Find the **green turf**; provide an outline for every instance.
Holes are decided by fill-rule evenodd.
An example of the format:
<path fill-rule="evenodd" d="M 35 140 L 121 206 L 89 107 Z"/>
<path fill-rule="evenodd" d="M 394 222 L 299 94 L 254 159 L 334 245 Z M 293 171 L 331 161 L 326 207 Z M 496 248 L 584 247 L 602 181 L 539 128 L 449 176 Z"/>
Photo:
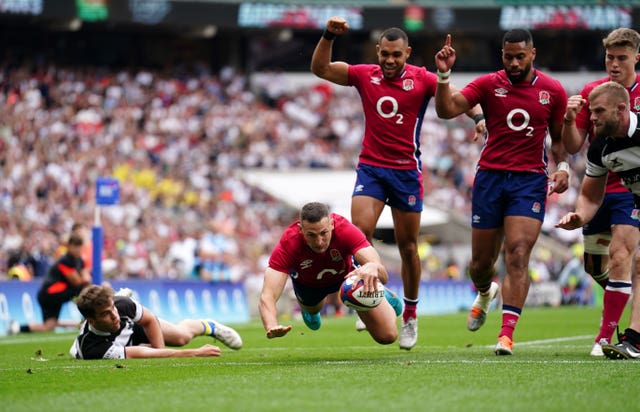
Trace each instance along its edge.
<path fill-rule="evenodd" d="M 299 321 L 293 321 L 294 329 L 284 338 L 267 340 L 258 322 L 236 326 L 245 341 L 243 349 L 236 352 L 223 348 L 223 357 L 104 361 L 75 361 L 67 353 L 74 335 L 61 333 L 22 335 L 0 339 L 0 411 L 236 411 L 560 411 L 637 410 L 637 383 L 640 376 L 640 362 L 590 358 L 589 353 L 601 311 L 596 308 L 526 308 L 515 335 L 514 357 L 496 357 L 492 351 L 500 321 L 499 313 L 490 313 L 487 324 L 473 334 L 465 329 L 465 314 L 420 317 L 419 345 L 409 352 L 399 350 L 397 345 L 383 346 L 374 343 L 366 332 L 356 333 L 353 317 L 324 318 L 320 331 L 310 331 Z M 193 347 L 208 342 L 211 338 L 199 337 L 192 342 Z M 624 314 L 622 324 L 628 324 L 628 313 Z"/>

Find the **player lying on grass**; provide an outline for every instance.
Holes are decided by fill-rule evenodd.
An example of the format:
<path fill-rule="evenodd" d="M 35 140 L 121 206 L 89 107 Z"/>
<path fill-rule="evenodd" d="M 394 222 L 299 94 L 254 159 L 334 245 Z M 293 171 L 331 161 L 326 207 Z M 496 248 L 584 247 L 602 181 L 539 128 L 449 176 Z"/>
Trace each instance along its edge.
<path fill-rule="evenodd" d="M 213 320 L 186 319 L 176 324 L 158 318 L 148 309 L 129 297 L 114 295 L 114 290 L 107 286 L 91 285 L 82 290 L 76 301 L 77 307 L 86 320 L 81 326 L 80 332 L 70 350 L 70 354 L 78 359 L 114 359 L 137 358 L 186 357 L 201 357 L 220 356 L 221 352 L 219 347 L 208 344 L 192 349 L 184 349 L 166 348 L 165 345 L 177 347 L 187 345 L 195 336 L 206 335 L 211 336 L 232 349 L 241 349 L 242 339 L 236 331 Z"/>
<path fill-rule="evenodd" d="M 354 275 L 364 280 L 366 291 L 374 291 L 377 280 L 385 284 L 388 280 L 388 274 L 377 252 L 359 229 L 342 216 L 330 212 L 325 204 L 313 202 L 304 205 L 300 213 L 300 219 L 287 228 L 272 253 L 265 273 L 259 308 L 266 334 L 269 339 L 284 336 L 292 329 L 292 325 L 285 326 L 278 324 L 276 304 L 282 294 L 287 281 L 291 278 L 296 297 L 300 306 L 304 322 L 311 330 L 318 330 L 321 325 L 320 313 L 328 295 L 337 291 L 346 277 Z M 387 290 L 385 294 L 386 298 L 381 304 L 367 312 L 358 312 L 359 317 L 374 340 L 382 344 L 390 344 L 396 341 L 398 335 L 396 319 L 402 312 L 402 303 L 398 296 Z M 353 264 L 353 257 L 361 266 L 356 268 Z"/>

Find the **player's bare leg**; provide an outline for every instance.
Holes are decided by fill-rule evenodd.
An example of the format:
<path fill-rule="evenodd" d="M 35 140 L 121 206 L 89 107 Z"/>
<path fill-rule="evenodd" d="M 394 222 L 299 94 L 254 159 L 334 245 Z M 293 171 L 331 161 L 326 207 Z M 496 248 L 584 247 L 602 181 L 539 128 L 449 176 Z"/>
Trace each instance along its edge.
<path fill-rule="evenodd" d="M 398 246 L 401 258 L 401 273 L 403 282 L 404 298 L 404 311 L 402 317 L 402 323 L 399 340 L 399 348 L 409 350 L 417 343 L 418 334 L 417 307 L 419 297 L 419 288 L 421 276 L 421 265 L 417 247 L 420 223 L 421 213 L 415 212 L 407 212 L 392 208 L 392 213 L 394 224 L 395 239 Z"/>
<path fill-rule="evenodd" d="M 636 251 L 635 255 L 633 259 L 634 268 L 633 273 L 634 280 L 633 281 L 633 295 L 631 307 L 630 323 L 629 326 L 630 328 L 640 332 L 640 252 Z"/>
<path fill-rule="evenodd" d="M 478 293 L 474 301 L 471 306 L 467 319 L 467 328 L 472 331 L 478 330 L 484 323 L 491 303 L 497 296 L 499 289 L 499 285 L 494 281 L 495 275 L 495 270 L 494 266 L 501 250 L 503 239 L 503 232 L 502 228 L 492 229 L 482 229 L 472 228 L 472 256 L 470 264 L 470 276 Z"/>
<path fill-rule="evenodd" d="M 351 222 L 355 225 L 363 232 L 369 242 L 375 247 L 373 236 L 377 222 L 385 206 L 384 202 L 372 197 L 366 196 L 353 196 L 351 206 Z M 366 325 L 358 318 L 356 325 L 356 330 L 361 331 L 366 330 Z"/>
<path fill-rule="evenodd" d="M 359 317 L 366 326 L 366 329 L 375 341 L 381 344 L 390 344 L 396 341 L 398 335 L 396 323 L 396 315 L 394 310 L 385 298 L 376 308 L 366 312 L 357 312 Z"/>
<path fill-rule="evenodd" d="M 585 246 L 585 269 L 604 290 L 603 309 L 599 332 L 596 337 L 590 355 L 595 356 L 604 356 L 601 346 L 611 343 L 613 335 L 618 325 L 621 316 L 631 295 L 631 264 L 632 256 L 640 238 L 640 234 L 637 228 L 631 225 L 618 224 L 613 226 L 611 232 L 589 235 L 585 236 L 584 242 Z"/>
<path fill-rule="evenodd" d="M 629 326 L 620 337 L 620 342 L 616 344 L 603 345 L 602 348 L 604 355 L 611 359 L 635 359 L 640 358 L 640 254 L 636 248 L 633 260 L 633 294 L 631 308 L 631 313 Z"/>
<path fill-rule="evenodd" d="M 375 198 L 368 196 L 353 196 L 351 206 L 351 217 L 352 223 L 362 231 L 370 243 L 375 247 L 373 236 L 378 220 L 385 206 L 385 203 Z"/>
<path fill-rule="evenodd" d="M 213 337 L 232 349 L 240 349 L 242 346 L 242 340 L 239 334 L 235 330 L 212 319 L 185 319 L 176 324 L 167 321 L 159 318 L 160 324 L 164 340 L 166 345 L 179 347 L 188 344 L 195 336 L 207 335 Z"/>
<path fill-rule="evenodd" d="M 528 294 L 530 284 L 529 265 L 530 256 L 541 229 L 542 222 L 533 218 L 518 216 L 506 216 L 505 221 L 505 262 L 507 273 L 502 285 L 502 326 L 498 338 L 498 343 L 495 350 L 496 355 L 512 355 L 513 333 L 515 329 Z"/>

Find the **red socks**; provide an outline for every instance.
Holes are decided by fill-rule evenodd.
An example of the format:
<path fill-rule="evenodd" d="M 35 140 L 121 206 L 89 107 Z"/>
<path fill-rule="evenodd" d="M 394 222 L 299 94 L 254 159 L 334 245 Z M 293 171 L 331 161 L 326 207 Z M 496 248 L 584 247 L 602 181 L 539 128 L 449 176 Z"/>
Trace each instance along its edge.
<path fill-rule="evenodd" d="M 521 308 L 516 307 L 507 305 L 503 305 L 502 310 L 502 327 L 498 336 L 506 336 L 513 340 L 513 333 L 519 319 L 521 312 Z"/>
<path fill-rule="evenodd" d="M 611 339 L 631 294 L 631 282 L 617 281 L 613 281 L 609 280 L 605 289 L 603 303 L 603 311 L 602 320 L 599 333 L 595 341 L 598 342 L 603 338 L 607 340 L 611 344 Z"/>
<path fill-rule="evenodd" d="M 418 300 L 409 300 L 405 298 L 404 299 L 404 305 L 405 305 L 403 313 L 403 321 L 406 322 L 410 318 L 416 318 L 417 314 L 417 308 Z"/>

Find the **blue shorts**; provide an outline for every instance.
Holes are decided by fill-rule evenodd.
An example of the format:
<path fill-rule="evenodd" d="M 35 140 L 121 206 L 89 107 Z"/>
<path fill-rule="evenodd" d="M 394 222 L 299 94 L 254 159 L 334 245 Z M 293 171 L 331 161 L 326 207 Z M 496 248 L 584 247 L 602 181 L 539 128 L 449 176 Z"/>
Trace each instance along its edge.
<path fill-rule="evenodd" d="M 415 169 L 405 170 L 391 169 L 368 165 L 360 163 L 356 169 L 357 178 L 352 196 L 367 196 L 375 198 L 394 208 L 404 211 L 415 212 L 422 212 L 423 206 L 423 178 L 422 173 Z"/>
<path fill-rule="evenodd" d="M 340 289 L 342 282 L 338 282 L 336 285 L 332 285 L 327 287 L 319 288 L 314 288 L 302 285 L 296 282 L 292 282 L 293 288 L 297 299 L 302 305 L 310 307 L 316 306 L 318 304 L 328 295 L 332 293 L 336 292 Z"/>
<path fill-rule="evenodd" d="M 628 192 L 613 193 L 605 194 L 602 204 L 590 222 L 583 227 L 583 235 L 589 235 L 610 232 L 613 225 L 619 224 L 630 225 L 635 227 L 639 227 L 638 214 L 638 210 L 635 205 L 633 193 Z"/>
<path fill-rule="evenodd" d="M 547 176 L 539 173 L 486 170 L 480 170 L 476 173 L 472 194 L 472 228 L 491 229 L 503 227 L 505 216 L 522 216 L 534 218 L 542 221 L 544 220 L 548 183 Z"/>

